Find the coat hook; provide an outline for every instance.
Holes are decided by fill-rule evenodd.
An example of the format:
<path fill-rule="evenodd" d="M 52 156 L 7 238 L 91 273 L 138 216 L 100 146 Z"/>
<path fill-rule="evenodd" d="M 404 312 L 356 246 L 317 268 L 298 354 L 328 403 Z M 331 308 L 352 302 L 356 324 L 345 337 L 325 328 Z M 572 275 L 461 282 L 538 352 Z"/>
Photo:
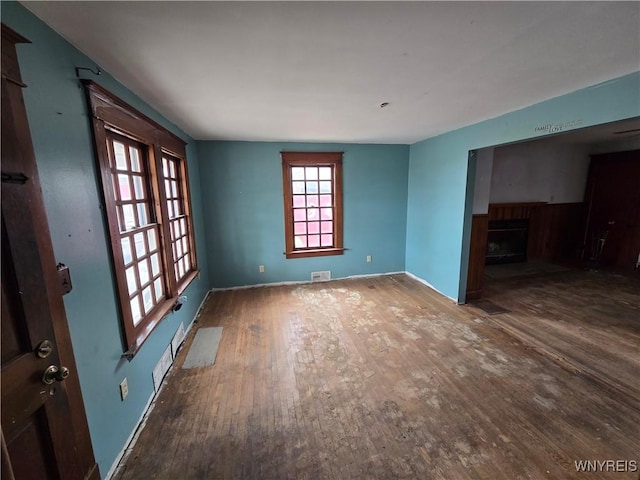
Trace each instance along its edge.
<path fill-rule="evenodd" d="M 96 70 L 93 69 L 88 67 L 75 67 L 76 77 L 80 79 L 80 70 L 86 70 L 96 75 L 101 75 L 102 71 L 99 66 L 96 66 Z"/>

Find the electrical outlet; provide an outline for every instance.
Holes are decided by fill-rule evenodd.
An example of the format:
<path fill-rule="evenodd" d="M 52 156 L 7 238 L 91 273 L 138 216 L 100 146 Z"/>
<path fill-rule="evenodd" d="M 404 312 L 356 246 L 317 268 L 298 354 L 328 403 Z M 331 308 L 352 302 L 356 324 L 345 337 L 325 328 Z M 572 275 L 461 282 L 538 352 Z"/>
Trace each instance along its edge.
<path fill-rule="evenodd" d="M 128 385 L 126 377 L 120 384 L 120 390 L 121 400 L 124 401 L 128 394 Z"/>
<path fill-rule="evenodd" d="M 367 263 L 371 263 L 372 261 L 372 257 L 371 255 L 367 255 L 366 257 L 366 261 Z"/>
<path fill-rule="evenodd" d="M 264 265 L 260 265 L 259 267 L 259 271 L 260 273 L 264 273 L 265 272 L 265 268 Z"/>

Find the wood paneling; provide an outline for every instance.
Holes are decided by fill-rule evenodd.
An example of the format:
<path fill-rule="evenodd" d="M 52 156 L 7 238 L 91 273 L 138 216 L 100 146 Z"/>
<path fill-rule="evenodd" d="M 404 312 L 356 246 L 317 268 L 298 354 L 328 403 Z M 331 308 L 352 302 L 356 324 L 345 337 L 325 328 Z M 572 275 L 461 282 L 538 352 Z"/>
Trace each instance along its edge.
<path fill-rule="evenodd" d="M 501 220 L 527 219 L 531 218 L 532 212 L 541 206 L 546 205 L 544 202 L 533 202 L 529 203 L 515 203 L 493 204 L 489 204 L 488 215 L 490 220 L 488 221 Z"/>
<path fill-rule="evenodd" d="M 569 203 L 567 204 L 544 204 L 532 209 L 530 218 L 528 247 L 527 252 L 528 258 L 548 260 L 562 260 L 579 258 L 583 241 L 584 221 L 586 214 L 586 209 L 584 203 Z"/>
<path fill-rule="evenodd" d="M 485 259 L 487 244 L 487 233 L 489 216 L 486 214 L 481 214 L 472 216 L 472 224 L 467 283 L 466 301 L 474 299 L 480 298 L 482 294 L 482 281 L 484 273 Z"/>
<path fill-rule="evenodd" d="M 585 368 L 576 373 L 551 356 L 515 339 L 497 326 L 498 315 L 489 317 L 475 308 L 459 306 L 404 274 L 372 278 L 216 292 L 210 296 L 199 319 L 199 327 L 220 326 L 224 328 L 214 366 L 184 370 L 180 368 L 195 332 L 191 333 L 131 453 L 115 478 L 119 480 L 148 478 L 213 479 L 508 479 L 525 478 L 584 479 L 586 474 L 576 471 L 574 461 L 587 458 L 636 460 L 640 442 L 637 434 L 640 415 L 636 402 L 609 388 Z M 574 324 L 576 348 L 595 343 L 579 333 L 584 312 L 609 319 L 617 328 L 594 329 L 603 351 L 617 352 L 619 343 L 629 350 L 634 342 L 619 326 L 615 317 L 630 318 L 637 314 L 638 290 L 624 289 L 627 303 L 614 301 L 618 292 L 605 281 L 584 290 L 581 282 L 556 285 L 553 299 L 564 300 L 557 310 L 552 302 L 546 302 L 545 323 L 558 323 L 559 318 Z M 508 315 L 535 323 L 536 319 L 527 311 L 546 299 L 543 285 L 518 290 L 519 298 L 532 300 Z M 604 308 L 592 311 L 581 295 L 598 292 Z M 637 367 L 637 356 L 630 356 L 618 381 L 627 381 Z M 598 363 L 615 378 L 622 363 Z"/>
<path fill-rule="evenodd" d="M 488 223 L 495 220 L 510 220 L 529 219 L 529 224 L 527 251 L 527 259 L 538 259 L 552 261 L 574 259 L 578 258 L 583 244 L 583 236 L 586 212 L 586 206 L 582 203 L 559 204 L 535 203 L 490 204 L 487 215 L 472 215 L 472 226 L 466 297 L 467 301 L 482 297 L 485 258 L 487 243 L 487 235 Z"/>

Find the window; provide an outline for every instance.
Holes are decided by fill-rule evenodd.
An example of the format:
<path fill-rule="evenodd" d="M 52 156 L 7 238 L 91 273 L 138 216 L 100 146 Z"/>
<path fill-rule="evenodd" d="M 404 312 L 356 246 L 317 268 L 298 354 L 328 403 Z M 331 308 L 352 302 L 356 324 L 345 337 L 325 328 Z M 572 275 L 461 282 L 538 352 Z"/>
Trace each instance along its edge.
<path fill-rule="evenodd" d="M 344 253 L 342 234 L 342 152 L 282 152 L 283 179 L 286 258 L 292 258 L 330 255 L 338 255 Z"/>
<path fill-rule="evenodd" d="M 97 161 L 100 171 L 105 211 L 110 239 L 127 356 L 133 356 L 153 329 L 175 305 L 179 295 L 197 275 L 197 271 L 184 142 L 93 82 L 84 81 L 91 109 Z"/>
<path fill-rule="evenodd" d="M 166 154 L 162 159 L 166 202 L 167 203 L 168 219 L 170 223 L 171 240 L 173 259 L 173 268 L 176 280 L 180 282 L 190 271 L 191 259 L 193 249 L 189 235 L 186 199 L 189 193 L 183 189 L 185 184 L 182 180 L 186 175 L 183 162 L 176 158 Z"/>

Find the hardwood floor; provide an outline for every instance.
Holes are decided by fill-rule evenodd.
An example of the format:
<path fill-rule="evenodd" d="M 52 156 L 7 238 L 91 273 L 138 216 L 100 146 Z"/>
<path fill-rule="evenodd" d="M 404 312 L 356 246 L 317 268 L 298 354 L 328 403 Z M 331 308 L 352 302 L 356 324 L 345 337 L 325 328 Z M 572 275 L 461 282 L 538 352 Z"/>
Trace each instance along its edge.
<path fill-rule="evenodd" d="M 196 327 L 221 325 L 224 329 L 214 366 L 184 370 L 180 368 L 194 335 L 192 331 L 133 449 L 115 477 L 119 479 L 414 479 L 553 479 L 638 478 L 638 473 L 577 473 L 575 460 L 640 460 L 640 404 L 628 395 L 620 395 L 583 371 L 574 371 L 511 335 L 495 316 L 490 317 L 473 307 L 459 306 L 403 274 L 373 278 L 217 292 L 209 297 Z M 629 322 L 630 330 L 605 329 L 610 341 L 603 349 L 617 351 L 616 338 L 638 359 L 638 316 Z M 628 293 L 630 313 L 637 312 L 638 291 Z M 567 295 L 578 298 L 580 285 L 565 287 Z M 572 315 L 572 308 L 562 306 L 558 315 Z M 515 298 L 511 317 L 518 318 Z M 611 366 L 612 377 L 619 365 Z M 552 302 L 544 305 L 553 312 Z"/>

